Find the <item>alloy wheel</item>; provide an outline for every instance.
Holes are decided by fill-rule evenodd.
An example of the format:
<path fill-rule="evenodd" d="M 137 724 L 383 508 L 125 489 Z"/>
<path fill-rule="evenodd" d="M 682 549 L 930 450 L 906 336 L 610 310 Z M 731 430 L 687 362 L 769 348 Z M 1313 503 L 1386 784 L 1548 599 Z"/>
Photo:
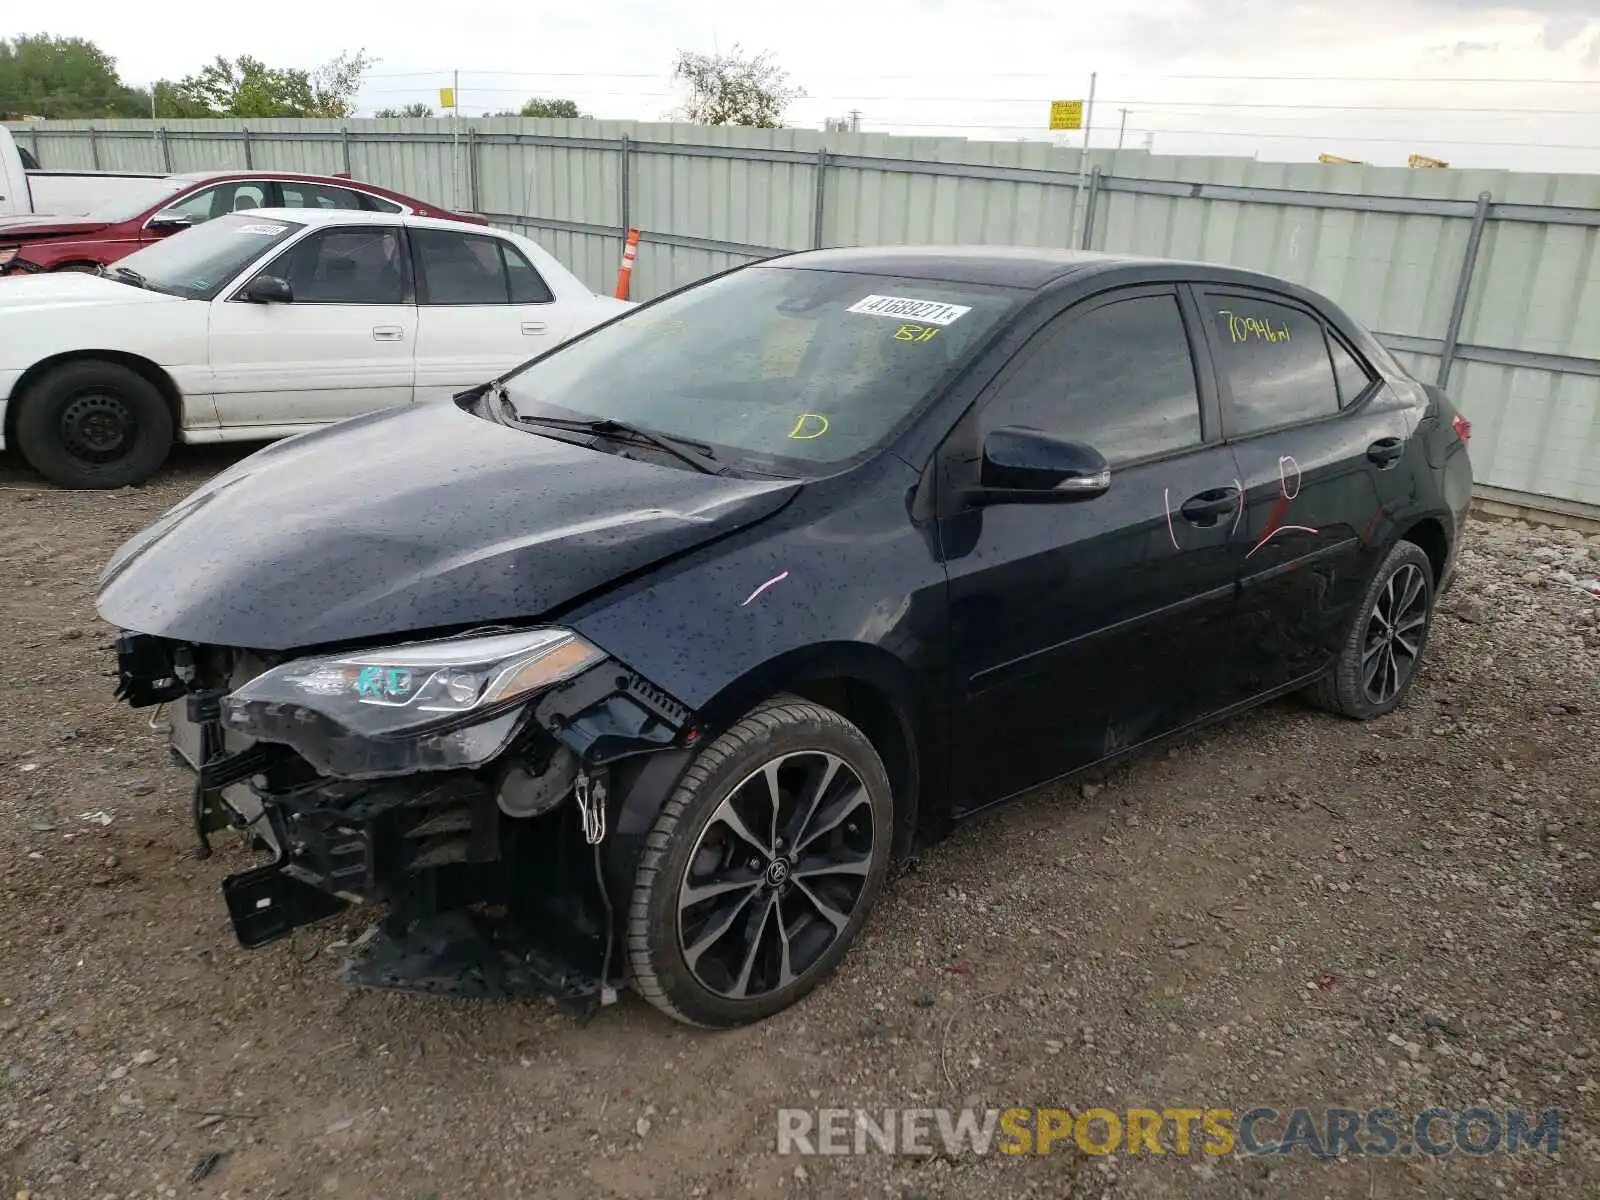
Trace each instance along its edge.
<path fill-rule="evenodd" d="M 678 889 L 678 937 L 686 965 L 703 987 L 724 998 L 747 1001 L 790 986 L 802 978 L 849 926 L 880 848 L 868 792 L 860 776 L 842 757 L 822 750 L 783 753 L 749 774 L 724 797 L 701 832 Z"/>
<path fill-rule="evenodd" d="M 1393 573 L 1378 595 L 1368 619 L 1362 643 L 1361 676 L 1365 696 L 1372 704 L 1385 705 L 1398 694 L 1415 670 L 1429 618 L 1426 582 L 1420 567 L 1407 562 Z"/>

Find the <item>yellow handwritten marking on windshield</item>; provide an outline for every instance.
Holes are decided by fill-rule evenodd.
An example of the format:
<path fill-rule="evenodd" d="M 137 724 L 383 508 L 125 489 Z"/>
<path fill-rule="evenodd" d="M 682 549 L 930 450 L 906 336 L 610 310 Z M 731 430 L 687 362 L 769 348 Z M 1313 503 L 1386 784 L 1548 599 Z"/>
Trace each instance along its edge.
<path fill-rule="evenodd" d="M 803 413 L 798 418 L 793 430 L 787 435 L 789 439 L 804 440 L 813 440 L 822 436 L 828 432 L 829 423 L 826 417 L 816 413 Z M 819 423 L 820 427 L 814 432 L 806 433 L 802 432 L 808 421 Z"/>
<path fill-rule="evenodd" d="M 939 331 L 937 327 L 931 327 L 914 324 L 903 324 L 898 327 L 894 335 L 895 340 L 915 342 L 925 342 L 935 337 Z"/>
<path fill-rule="evenodd" d="M 1271 343 L 1286 342 L 1290 341 L 1290 331 L 1286 325 L 1275 329 L 1267 318 L 1240 316 L 1229 310 L 1217 310 L 1227 319 L 1231 342 L 1238 343 L 1254 340 L 1263 340 Z"/>

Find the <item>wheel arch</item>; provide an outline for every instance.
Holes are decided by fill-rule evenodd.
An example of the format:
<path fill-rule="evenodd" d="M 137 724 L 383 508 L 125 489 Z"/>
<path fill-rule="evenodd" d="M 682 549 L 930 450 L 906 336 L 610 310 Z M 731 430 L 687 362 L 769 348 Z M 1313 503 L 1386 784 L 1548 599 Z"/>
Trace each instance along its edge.
<path fill-rule="evenodd" d="M 761 702 L 786 692 L 834 710 L 858 727 L 873 745 L 888 774 L 896 808 L 893 853 L 897 858 L 908 855 L 926 815 L 922 804 L 925 782 L 933 773 L 925 759 L 931 743 L 917 701 L 919 691 L 913 670 L 886 649 L 862 643 L 840 642 L 804 647 L 778 656 L 726 686 L 699 714 L 711 732 L 728 727 Z"/>
<path fill-rule="evenodd" d="M 1428 557 L 1433 573 L 1433 583 L 1436 589 L 1441 583 L 1449 560 L 1450 542 L 1445 522 L 1435 516 L 1423 516 L 1405 528 L 1398 540 L 1410 542 L 1420 547 Z"/>
<path fill-rule="evenodd" d="M 100 361 L 114 363 L 133 371 L 152 384 L 162 396 L 172 417 L 175 440 L 180 436 L 183 426 L 183 400 L 181 392 L 168 372 L 150 359 L 125 351 L 102 349 L 78 349 L 49 356 L 31 365 L 17 381 L 6 409 L 4 434 L 7 446 L 16 445 L 16 424 L 21 408 L 21 403 L 37 381 L 56 368 L 70 363 Z"/>

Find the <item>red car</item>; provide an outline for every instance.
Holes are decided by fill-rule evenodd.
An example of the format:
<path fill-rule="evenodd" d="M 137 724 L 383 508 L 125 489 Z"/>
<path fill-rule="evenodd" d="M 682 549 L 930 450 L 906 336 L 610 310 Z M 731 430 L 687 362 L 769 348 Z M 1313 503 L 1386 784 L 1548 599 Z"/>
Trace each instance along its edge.
<path fill-rule="evenodd" d="M 90 271 L 113 262 L 164 236 L 232 212 L 257 208 L 361 209 L 459 220 L 482 225 L 489 222 L 482 216 L 452 212 L 378 186 L 342 177 L 263 171 L 216 171 L 129 181 L 128 194 L 88 214 L 71 216 L 32 215 L 0 218 L 0 274 L 62 270 Z"/>

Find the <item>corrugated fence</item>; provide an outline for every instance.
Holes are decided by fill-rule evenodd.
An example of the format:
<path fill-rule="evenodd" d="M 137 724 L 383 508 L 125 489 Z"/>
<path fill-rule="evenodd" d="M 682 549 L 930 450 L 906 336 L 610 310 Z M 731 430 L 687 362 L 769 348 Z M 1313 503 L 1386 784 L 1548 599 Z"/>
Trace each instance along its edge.
<path fill-rule="evenodd" d="M 1225 262 L 1272 272 L 1328 293 L 1369 326 L 1422 378 L 1446 381 L 1474 426 L 1474 463 L 1486 497 L 1600 517 L 1600 176 L 1261 163 L 1250 159 L 1165 157 L 1134 151 L 1080 153 L 1044 144 L 617 122 L 485 119 L 454 125 L 444 120 L 55 122 L 13 128 L 46 169 L 177 171 L 246 167 L 345 173 L 438 203 L 482 213 L 543 243 L 597 290 L 610 290 L 628 225 L 644 231 L 632 294 L 643 299 L 738 263 L 788 250 L 844 245 L 967 242 L 1088 248 Z"/>

